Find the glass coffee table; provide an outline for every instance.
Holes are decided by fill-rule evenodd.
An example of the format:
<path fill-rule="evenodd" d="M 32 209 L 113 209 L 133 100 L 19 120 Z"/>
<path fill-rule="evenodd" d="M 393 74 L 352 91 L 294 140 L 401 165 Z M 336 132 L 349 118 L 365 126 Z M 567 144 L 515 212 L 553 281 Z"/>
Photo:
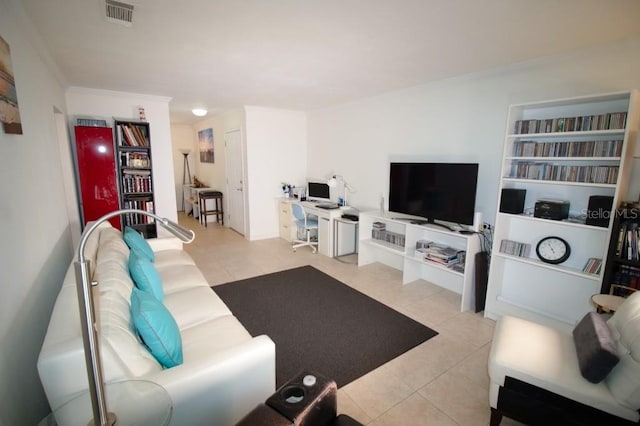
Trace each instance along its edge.
<path fill-rule="evenodd" d="M 130 380 L 105 384 L 106 399 L 109 416 L 113 413 L 116 417 L 117 426 L 136 425 L 168 425 L 171 418 L 172 408 L 172 402 L 168 393 L 163 387 L 153 382 L 141 380 Z M 86 391 L 60 406 L 38 423 L 38 426 L 85 426 L 93 424 L 93 414 L 89 392 Z"/>

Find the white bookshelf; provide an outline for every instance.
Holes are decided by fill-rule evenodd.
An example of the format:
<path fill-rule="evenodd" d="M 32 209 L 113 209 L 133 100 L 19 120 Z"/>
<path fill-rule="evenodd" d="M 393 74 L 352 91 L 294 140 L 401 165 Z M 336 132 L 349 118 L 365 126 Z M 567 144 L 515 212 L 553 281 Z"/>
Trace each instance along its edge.
<path fill-rule="evenodd" d="M 421 279 L 455 292 L 462 295 L 461 311 L 473 310 L 475 306 L 475 269 L 474 264 L 475 254 L 480 251 L 480 240 L 477 234 L 463 234 L 432 225 L 420 225 L 410 223 L 410 219 L 420 219 L 403 214 L 388 212 L 373 211 L 360 213 L 359 248 L 358 265 L 361 266 L 375 262 L 379 262 L 399 270 L 403 272 L 403 285 Z M 415 249 L 417 240 L 425 240 L 449 246 L 466 252 L 464 272 L 460 272 L 439 264 L 424 259 L 415 255 Z M 387 230 L 404 236 L 404 245 L 398 245 L 372 238 L 373 222 L 381 222 L 385 224 Z"/>
<path fill-rule="evenodd" d="M 603 272 L 597 274 L 584 273 L 582 269 L 589 258 L 599 258 L 605 263 L 612 222 L 606 227 L 591 226 L 574 221 L 556 221 L 533 217 L 533 209 L 537 200 L 549 198 L 570 201 L 570 217 L 576 218 L 586 213 L 590 195 L 601 195 L 613 197 L 613 208 L 619 205 L 627 191 L 634 142 L 638 132 L 640 104 L 636 91 L 623 92 L 509 106 L 499 193 L 505 188 L 526 189 L 525 210 L 523 214 L 500 213 L 500 200 L 497 209 L 485 312 L 485 316 L 496 319 L 503 315 L 513 315 L 562 328 L 571 328 L 588 312 L 594 309 L 589 300 L 592 294 L 600 293 Z M 570 243 L 571 256 L 563 264 L 554 265 L 542 262 L 537 257 L 535 247 L 541 239 L 548 236 L 558 236 Z M 500 252 L 501 240 L 511 240 L 531 245 L 529 256 L 521 257 Z M 590 117 L 604 117 L 619 113 L 626 113 L 626 122 L 622 126 L 619 115 L 615 115 L 614 126 L 593 126 Z M 519 132 L 523 121 L 542 125 L 534 131 Z M 561 119 L 564 126 L 559 129 L 549 123 Z"/>

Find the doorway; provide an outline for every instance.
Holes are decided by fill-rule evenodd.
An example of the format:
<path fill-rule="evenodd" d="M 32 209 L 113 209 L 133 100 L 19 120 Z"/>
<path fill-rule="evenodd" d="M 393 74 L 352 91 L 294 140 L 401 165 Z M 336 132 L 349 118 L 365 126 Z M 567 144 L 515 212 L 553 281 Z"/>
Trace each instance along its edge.
<path fill-rule="evenodd" d="M 237 130 L 225 133 L 227 184 L 228 204 L 227 208 L 228 212 L 228 222 L 230 227 L 240 234 L 245 235 L 245 208 L 244 167 L 241 131 Z"/>

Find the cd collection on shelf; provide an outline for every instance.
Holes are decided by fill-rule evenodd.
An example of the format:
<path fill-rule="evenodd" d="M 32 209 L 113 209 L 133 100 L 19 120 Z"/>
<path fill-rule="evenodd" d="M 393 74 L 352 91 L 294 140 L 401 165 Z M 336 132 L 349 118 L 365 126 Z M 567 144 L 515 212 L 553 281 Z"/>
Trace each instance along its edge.
<path fill-rule="evenodd" d="M 589 258 L 585 264 L 583 268 L 583 272 L 594 274 L 596 275 L 600 273 L 602 265 L 602 259 L 598 258 Z"/>
<path fill-rule="evenodd" d="M 515 141 L 513 145 L 513 156 L 516 157 L 621 157 L 623 140 L 582 141 L 554 142 L 544 142 L 523 140 L 521 141 Z"/>
<path fill-rule="evenodd" d="M 592 115 L 572 117 L 566 117 L 546 119 L 516 120 L 514 128 L 514 134 L 556 133 L 557 132 L 588 131 L 622 129 L 626 126 L 627 112 L 616 112 L 596 115 Z"/>
<path fill-rule="evenodd" d="M 372 239 L 386 242 L 398 247 L 404 249 L 405 241 L 405 235 L 389 231 L 387 231 L 385 223 L 381 222 L 374 222 L 372 226 Z"/>
<path fill-rule="evenodd" d="M 618 178 L 619 166 L 587 165 L 583 166 L 569 165 L 559 165 L 554 163 L 522 161 L 513 163 L 510 168 L 508 178 L 568 182 L 610 184 L 615 184 Z"/>
<path fill-rule="evenodd" d="M 517 256 L 522 257 L 528 257 L 530 252 L 531 244 L 523 243 L 511 240 L 503 239 L 500 245 L 500 252 L 503 253 Z"/>

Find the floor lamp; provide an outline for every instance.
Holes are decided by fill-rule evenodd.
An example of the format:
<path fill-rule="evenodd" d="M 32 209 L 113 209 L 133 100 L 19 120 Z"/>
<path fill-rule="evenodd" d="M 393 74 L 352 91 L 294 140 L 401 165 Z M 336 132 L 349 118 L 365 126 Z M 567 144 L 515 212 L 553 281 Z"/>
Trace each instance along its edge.
<path fill-rule="evenodd" d="M 114 425 L 117 421 L 116 414 L 107 412 L 106 398 L 98 338 L 96 319 L 91 287 L 99 283 L 91 281 L 89 260 L 85 258 L 84 250 L 90 236 L 98 226 L 110 218 L 124 214 L 134 214 L 152 217 L 165 229 L 185 243 L 191 243 L 195 237 L 194 232 L 170 220 L 146 211 L 134 209 L 122 209 L 107 214 L 98 219 L 90 226 L 85 228 L 78 246 L 77 259 L 75 263 L 75 271 L 85 357 L 89 386 L 89 392 L 92 405 L 93 423 L 89 422 L 89 425 L 100 426 Z"/>
<path fill-rule="evenodd" d="M 188 157 L 191 151 L 190 149 L 181 149 L 180 151 L 184 157 L 183 170 L 183 178 L 182 182 L 183 186 L 182 191 L 182 208 L 184 211 L 184 186 L 187 182 L 190 184 L 192 183 L 189 164 Z"/>

